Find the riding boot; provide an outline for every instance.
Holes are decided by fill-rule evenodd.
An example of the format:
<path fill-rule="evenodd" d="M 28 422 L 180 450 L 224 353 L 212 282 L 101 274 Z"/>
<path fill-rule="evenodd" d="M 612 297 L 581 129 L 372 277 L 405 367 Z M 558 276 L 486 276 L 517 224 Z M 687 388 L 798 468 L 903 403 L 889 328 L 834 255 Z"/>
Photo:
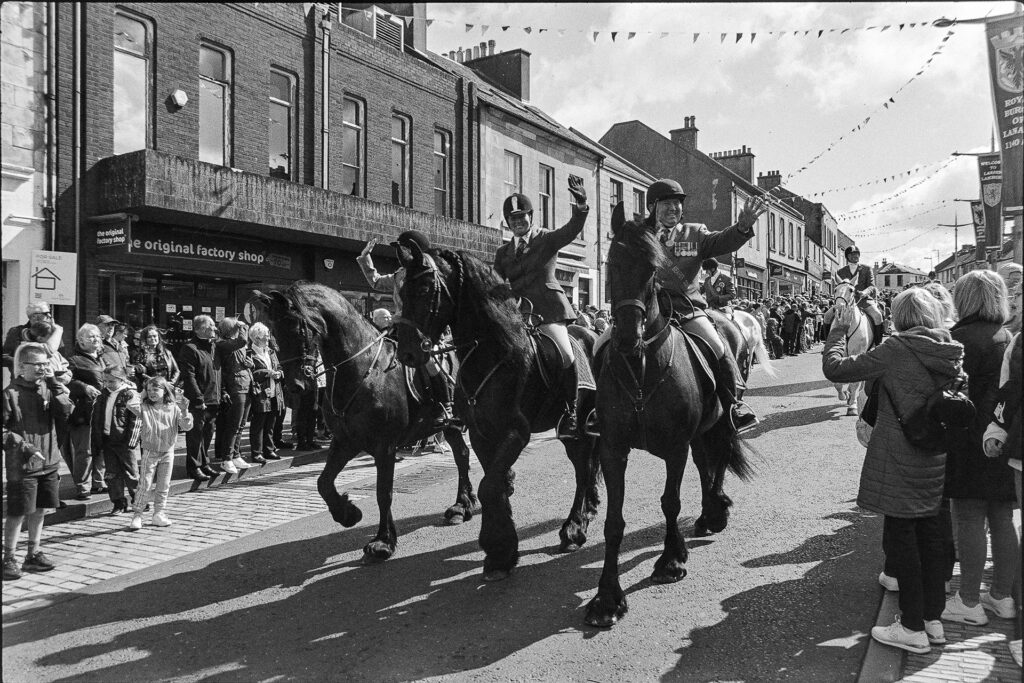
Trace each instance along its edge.
<path fill-rule="evenodd" d="M 883 324 L 879 323 L 873 325 L 873 338 L 872 348 L 878 345 L 882 342 L 884 333 L 884 328 Z"/>
<path fill-rule="evenodd" d="M 436 413 L 432 427 L 432 431 L 438 431 L 446 427 L 451 421 L 453 416 L 452 403 L 450 388 L 444 375 L 440 372 L 436 375 L 429 377 L 429 384 L 433 401 L 436 407 Z"/>
<path fill-rule="evenodd" d="M 747 404 L 737 398 L 741 391 L 745 388 L 736 362 L 730 353 L 726 352 L 718 361 L 718 394 L 723 406 L 728 412 L 732 423 L 737 433 L 745 431 L 757 425 L 758 421 L 756 416 Z"/>
<path fill-rule="evenodd" d="M 575 362 L 562 370 L 561 377 L 562 386 L 566 409 L 565 413 L 559 421 L 556 432 L 558 440 L 574 440 L 579 438 L 579 434 L 576 411 L 577 407 L 577 385 L 576 368 Z"/>

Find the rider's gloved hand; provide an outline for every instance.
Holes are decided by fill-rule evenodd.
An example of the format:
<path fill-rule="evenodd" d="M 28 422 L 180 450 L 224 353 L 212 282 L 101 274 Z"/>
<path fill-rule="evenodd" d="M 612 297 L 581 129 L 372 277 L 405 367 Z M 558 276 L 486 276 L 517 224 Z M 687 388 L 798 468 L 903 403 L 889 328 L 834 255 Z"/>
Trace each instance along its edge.
<path fill-rule="evenodd" d="M 584 206 L 587 202 L 587 194 L 583 183 L 583 179 L 574 175 L 570 175 L 569 180 L 569 193 L 573 196 L 575 203 L 579 206 Z"/>

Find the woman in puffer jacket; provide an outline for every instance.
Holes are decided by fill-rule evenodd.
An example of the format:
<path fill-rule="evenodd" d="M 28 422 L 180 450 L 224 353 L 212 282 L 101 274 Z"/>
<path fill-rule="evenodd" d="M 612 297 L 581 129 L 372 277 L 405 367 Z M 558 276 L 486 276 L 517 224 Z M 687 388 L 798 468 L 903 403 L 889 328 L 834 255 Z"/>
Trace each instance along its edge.
<path fill-rule="evenodd" d="M 872 637 L 882 643 L 917 653 L 929 652 L 931 644 L 945 643 L 940 617 L 945 606 L 943 537 L 939 517 L 945 479 L 945 454 L 919 449 L 906 440 L 896 414 L 906 417 L 921 407 L 937 388 L 962 376 L 963 347 L 943 327 L 944 314 L 935 298 L 922 288 L 911 288 L 897 296 L 892 305 L 892 317 L 896 334 L 865 353 L 846 357 L 846 336 L 852 320 L 847 311 L 836 317 L 823 352 L 823 373 L 830 382 L 867 381 L 867 392 L 874 382 L 881 382 L 877 418 L 868 446 L 861 475 L 857 503 L 861 508 L 884 515 L 883 550 L 900 586 L 899 605 L 901 614 L 892 626 L 872 628 Z"/>

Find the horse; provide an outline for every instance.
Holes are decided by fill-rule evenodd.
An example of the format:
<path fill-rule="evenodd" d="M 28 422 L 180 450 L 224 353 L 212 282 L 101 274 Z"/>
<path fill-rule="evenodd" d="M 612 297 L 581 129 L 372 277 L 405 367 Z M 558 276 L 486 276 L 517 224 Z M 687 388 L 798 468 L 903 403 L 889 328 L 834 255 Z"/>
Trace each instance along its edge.
<path fill-rule="evenodd" d="M 341 293 L 316 283 L 298 282 L 283 292 L 254 292 L 254 299 L 261 303 L 279 345 L 285 388 L 292 394 L 316 390 L 316 351 L 319 347 L 328 382 L 323 414 L 334 434 L 317 489 L 336 522 L 349 528 L 361 521 L 362 511 L 345 495 L 339 495 L 334 482 L 347 463 L 363 450 L 373 456 L 376 469 L 376 496 L 380 517 L 377 534 L 364 548 L 365 562 L 385 561 L 395 553 L 398 535 L 391 512 L 396 451 L 399 446 L 432 435 L 432 407 L 410 399 L 405 373 L 396 356 L 395 342 L 368 322 Z M 442 430 L 452 449 L 458 472 L 456 501 L 443 515 L 451 525 L 470 520 L 478 505 L 469 476 L 469 454 L 460 429 L 448 426 Z"/>
<path fill-rule="evenodd" d="M 873 330 L 867 315 L 860 310 L 856 303 L 857 293 L 852 283 L 848 280 L 842 280 L 836 287 L 834 293 L 835 302 L 834 312 L 837 317 L 844 311 L 848 309 L 852 311 L 853 320 L 847 333 L 846 346 L 846 356 L 863 353 L 871 347 L 873 340 Z M 846 403 L 846 416 L 858 416 L 857 397 L 863 382 L 857 382 L 848 384 L 834 384 L 839 400 Z"/>
<path fill-rule="evenodd" d="M 710 377 L 698 369 L 700 351 L 661 312 L 657 298 L 656 271 L 667 259 L 662 247 L 642 223 L 625 222 L 620 203 L 612 217 L 613 238 L 607 261 L 614 325 L 611 337 L 598 354 L 597 411 L 601 437 L 598 447 L 607 490 L 607 515 L 604 529 L 606 545 L 604 562 L 597 594 L 588 604 L 584 621 L 591 626 L 611 628 L 629 609 L 620 583 L 618 561 L 625 524 L 623 514 L 626 469 L 630 448 L 640 448 L 665 461 L 666 477 L 660 504 L 667 523 L 663 551 L 653 567 L 652 580 L 657 583 L 672 583 L 685 577 L 688 554 L 677 520 L 681 508 L 680 486 L 691 447 L 702 485 L 702 513 L 696 526 L 715 532 L 725 529 L 732 502 L 722 489 L 726 469 L 745 480 L 753 473 L 743 445 L 732 429 Z"/>
<path fill-rule="evenodd" d="M 769 376 L 775 377 L 776 373 L 766 348 L 759 323 L 753 315 L 740 309 L 733 308 L 731 314 L 721 309 L 708 308 L 707 311 L 723 339 L 724 339 L 736 360 L 744 383 L 748 380 L 755 358 Z M 737 398 L 742 400 L 742 390 Z"/>
<path fill-rule="evenodd" d="M 550 370 L 537 357 L 553 357 L 541 348 L 541 337 L 534 340 L 508 285 L 488 266 L 469 253 L 433 248 L 424 253 L 414 246 L 408 254 L 401 254 L 407 275 L 401 292 L 403 315 L 396 323 L 400 361 L 413 365 L 422 364 L 444 328 L 449 325 L 460 368 L 456 382 L 456 405 L 469 430 L 471 444 L 485 473 L 477 488 L 483 516 L 478 540 L 484 552 L 483 580 L 499 581 L 508 577 L 519 560 L 518 538 L 509 497 L 513 494 L 514 464 L 533 434 L 554 428 L 563 412 L 563 403 L 548 384 L 558 381 L 558 360 Z M 559 531 L 560 550 L 568 553 L 585 544 L 589 525 L 599 506 L 599 469 L 593 437 L 585 434 L 572 441 L 562 442 L 575 471 L 575 491 L 569 512 Z M 577 362 L 589 365 L 595 334 L 578 326 L 570 326 L 570 335 L 582 344 Z M 577 412 L 583 419 L 593 408 L 594 390 L 582 390 Z"/>

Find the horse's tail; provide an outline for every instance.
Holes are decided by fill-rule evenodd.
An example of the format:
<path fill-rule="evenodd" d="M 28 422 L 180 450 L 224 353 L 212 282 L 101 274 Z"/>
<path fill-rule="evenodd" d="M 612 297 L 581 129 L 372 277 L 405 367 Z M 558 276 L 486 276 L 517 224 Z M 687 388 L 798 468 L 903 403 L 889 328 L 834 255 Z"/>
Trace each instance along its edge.
<path fill-rule="evenodd" d="M 729 423 L 728 416 L 724 416 L 701 437 L 708 451 L 718 466 L 723 466 L 744 481 L 749 481 L 755 473 L 752 461 L 752 450 L 739 437 Z"/>
<path fill-rule="evenodd" d="M 765 342 L 763 337 L 758 329 L 754 345 L 753 352 L 759 364 L 767 375 L 773 378 L 777 376 L 777 372 L 766 348 Z"/>

